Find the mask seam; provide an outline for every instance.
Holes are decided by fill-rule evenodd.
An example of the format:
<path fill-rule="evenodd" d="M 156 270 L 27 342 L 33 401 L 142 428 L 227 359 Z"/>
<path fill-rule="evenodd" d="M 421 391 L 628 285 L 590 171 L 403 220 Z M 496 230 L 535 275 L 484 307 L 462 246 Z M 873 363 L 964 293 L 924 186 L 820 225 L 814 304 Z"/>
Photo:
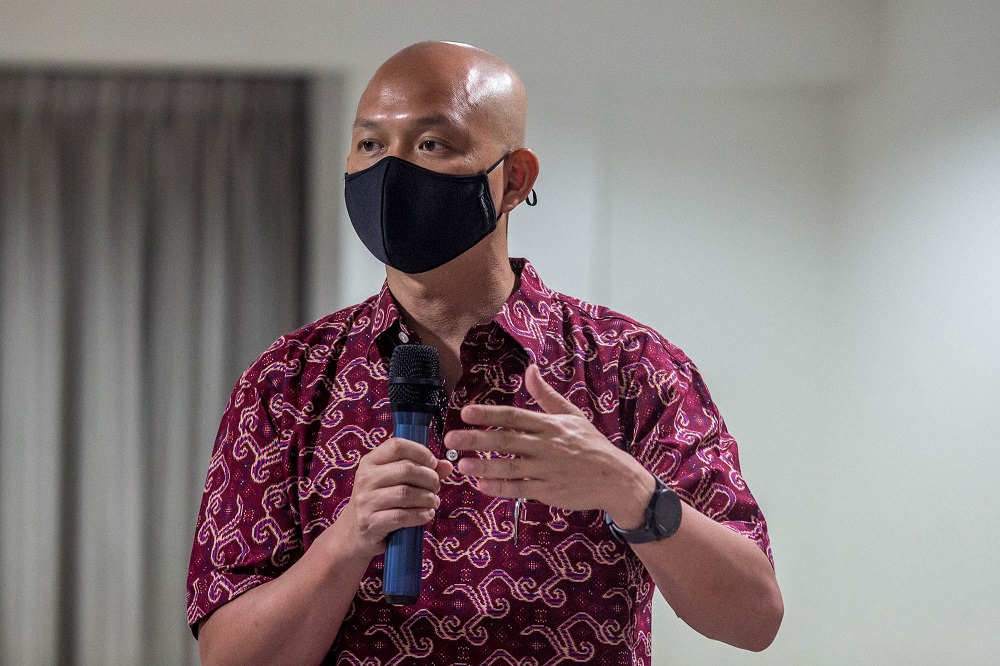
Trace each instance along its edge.
<path fill-rule="evenodd" d="M 385 167 L 380 185 L 380 196 L 381 200 L 380 213 L 381 239 L 383 248 L 383 253 L 389 265 L 394 263 L 390 257 L 387 242 L 389 236 L 386 209 L 387 211 L 386 183 L 388 176 L 389 169 L 392 165 L 392 162 L 387 162 Z"/>

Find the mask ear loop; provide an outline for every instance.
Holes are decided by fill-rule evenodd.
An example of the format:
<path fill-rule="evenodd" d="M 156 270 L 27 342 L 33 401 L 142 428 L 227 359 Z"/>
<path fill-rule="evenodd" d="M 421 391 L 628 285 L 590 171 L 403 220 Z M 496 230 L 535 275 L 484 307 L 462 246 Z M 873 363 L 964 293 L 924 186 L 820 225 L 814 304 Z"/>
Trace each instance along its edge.
<path fill-rule="evenodd" d="M 537 205 L 537 194 L 533 188 L 524 202 L 529 206 L 533 206 Z M 505 153 L 502 157 L 484 172 L 486 174 L 490 173 L 510 155 L 510 153 Z M 500 215 L 496 218 L 499 219 Z"/>
<path fill-rule="evenodd" d="M 483 174 L 489 174 L 508 157 L 512 153 L 506 153 L 491 166 L 485 170 L 484 170 Z"/>

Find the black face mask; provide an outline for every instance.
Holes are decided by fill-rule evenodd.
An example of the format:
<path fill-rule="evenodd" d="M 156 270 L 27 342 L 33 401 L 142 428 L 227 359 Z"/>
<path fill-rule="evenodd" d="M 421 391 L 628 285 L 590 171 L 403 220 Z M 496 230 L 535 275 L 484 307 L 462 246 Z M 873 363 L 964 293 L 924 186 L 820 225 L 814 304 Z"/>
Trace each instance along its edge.
<path fill-rule="evenodd" d="M 506 159 L 506 154 L 488 169 L 472 175 L 451 175 L 435 172 L 393 156 L 386 157 L 367 169 L 345 175 L 345 199 L 350 219 L 358 236 L 373 255 L 385 264 L 406 273 L 421 273 L 438 267 L 459 256 L 495 230 L 498 216 L 490 193 L 487 175 Z"/>

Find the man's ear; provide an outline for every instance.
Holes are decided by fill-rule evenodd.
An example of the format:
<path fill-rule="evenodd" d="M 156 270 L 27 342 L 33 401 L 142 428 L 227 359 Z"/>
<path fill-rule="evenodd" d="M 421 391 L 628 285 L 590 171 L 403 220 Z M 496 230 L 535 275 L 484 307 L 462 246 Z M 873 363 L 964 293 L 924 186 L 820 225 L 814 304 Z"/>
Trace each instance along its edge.
<path fill-rule="evenodd" d="M 529 196 L 539 172 L 539 160 L 534 152 L 526 148 L 520 148 L 510 153 L 504 162 L 504 175 L 505 179 L 504 192 L 499 208 L 499 214 L 507 213 L 523 201 Z"/>

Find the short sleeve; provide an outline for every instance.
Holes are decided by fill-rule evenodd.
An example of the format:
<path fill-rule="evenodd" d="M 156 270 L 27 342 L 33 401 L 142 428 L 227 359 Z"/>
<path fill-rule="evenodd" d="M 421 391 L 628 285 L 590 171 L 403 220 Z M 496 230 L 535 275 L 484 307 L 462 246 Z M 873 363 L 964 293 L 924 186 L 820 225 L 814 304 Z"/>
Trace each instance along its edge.
<path fill-rule="evenodd" d="M 626 368 L 625 385 L 630 396 L 634 426 L 631 452 L 645 467 L 658 476 L 684 500 L 702 513 L 754 541 L 773 563 L 766 522 L 741 473 L 737 443 L 730 434 L 697 368 L 680 350 L 662 341 L 654 341 L 644 346 L 642 359 Z"/>
<path fill-rule="evenodd" d="M 280 412 L 281 396 L 272 371 L 274 354 L 266 354 L 241 377 L 234 389 L 220 424 L 207 475 L 192 548 L 187 587 L 187 620 L 196 636 L 198 621 L 245 591 L 277 577 L 302 555 L 301 524 L 297 509 L 296 482 L 289 456 L 289 432 L 277 428 L 273 406 Z M 273 360 L 270 366 L 265 365 L 268 355 Z"/>

